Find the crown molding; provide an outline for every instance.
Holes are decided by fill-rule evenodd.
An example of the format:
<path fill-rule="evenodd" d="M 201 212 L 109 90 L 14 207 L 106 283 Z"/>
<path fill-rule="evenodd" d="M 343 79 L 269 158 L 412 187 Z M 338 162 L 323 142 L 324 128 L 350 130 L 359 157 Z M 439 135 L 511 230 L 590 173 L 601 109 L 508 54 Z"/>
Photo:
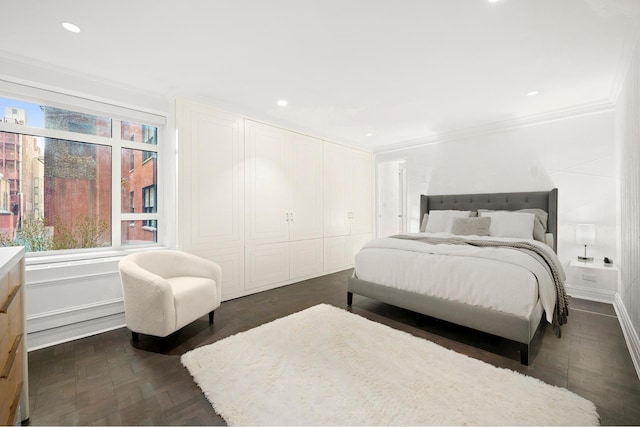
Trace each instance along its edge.
<path fill-rule="evenodd" d="M 470 138 L 500 132 L 511 129 L 524 127 L 573 118 L 592 114 L 596 114 L 615 110 L 615 104 L 612 100 L 608 99 L 579 105 L 568 108 L 550 111 L 549 112 L 493 122 L 477 126 L 452 131 L 422 138 L 415 139 L 378 147 L 374 151 L 375 155 L 385 153 L 438 143 Z"/>

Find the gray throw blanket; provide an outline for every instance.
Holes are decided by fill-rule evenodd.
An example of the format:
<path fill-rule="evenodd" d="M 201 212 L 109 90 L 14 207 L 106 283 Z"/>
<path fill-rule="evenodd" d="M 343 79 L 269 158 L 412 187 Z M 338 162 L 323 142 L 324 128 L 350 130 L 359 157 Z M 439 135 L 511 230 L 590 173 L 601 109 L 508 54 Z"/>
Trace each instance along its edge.
<path fill-rule="evenodd" d="M 561 275 L 553 259 L 543 250 L 533 244 L 522 241 L 509 242 L 505 241 L 487 240 L 469 240 L 458 237 L 432 237 L 421 235 L 395 235 L 389 237 L 393 238 L 417 241 L 429 244 L 445 244 L 466 245 L 478 247 L 486 247 L 503 248 L 521 251 L 528 254 L 542 264 L 549 273 L 553 280 L 556 292 L 556 303 L 554 309 L 552 326 L 557 337 L 561 336 L 560 326 L 567 322 L 568 310 L 569 302 L 566 293 Z"/>

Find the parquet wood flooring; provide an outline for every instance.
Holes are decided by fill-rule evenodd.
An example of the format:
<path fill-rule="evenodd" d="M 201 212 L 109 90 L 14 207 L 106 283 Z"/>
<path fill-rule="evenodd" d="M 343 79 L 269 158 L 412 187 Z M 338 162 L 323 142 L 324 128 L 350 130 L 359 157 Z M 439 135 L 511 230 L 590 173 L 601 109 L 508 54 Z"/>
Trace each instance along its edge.
<path fill-rule="evenodd" d="M 215 323 L 209 326 L 207 315 L 165 339 L 141 335 L 139 342 L 133 344 L 129 331 L 124 328 L 29 353 L 31 425 L 224 425 L 224 420 L 218 416 L 179 360 L 180 354 L 320 303 L 346 308 L 346 280 L 350 270 L 225 302 L 216 310 Z M 519 364 L 518 347 L 515 343 L 404 310 L 355 295 L 352 311 L 370 319 L 430 340 L 444 346 L 495 365 L 524 373 L 554 385 L 565 387 L 596 403 L 603 425 L 640 425 L 640 383 L 629 354 L 615 313 L 610 305 L 572 299 L 568 324 L 562 327 L 562 339 L 557 339 L 550 328 L 541 328 L 533 342 L 530 367 Z"/>

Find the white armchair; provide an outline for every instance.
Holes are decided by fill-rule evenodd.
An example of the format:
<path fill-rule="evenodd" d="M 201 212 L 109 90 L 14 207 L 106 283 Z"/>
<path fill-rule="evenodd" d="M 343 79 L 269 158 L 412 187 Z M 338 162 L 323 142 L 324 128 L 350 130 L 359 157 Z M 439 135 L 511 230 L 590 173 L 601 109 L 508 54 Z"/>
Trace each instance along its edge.
<path fill-rule="evenodd" d="M 153 250 L 126 255 L 119 263 L 119 268 L 123 291 L 126 323 L 132 334 L 133 340 L 137 342 L 139 333 L 164 337 L 209 313 L 209 324 L 213 323 L 214 310 L 221 304 L 221 267 L 216 263 L 185 252 L 170 250 Z"/>

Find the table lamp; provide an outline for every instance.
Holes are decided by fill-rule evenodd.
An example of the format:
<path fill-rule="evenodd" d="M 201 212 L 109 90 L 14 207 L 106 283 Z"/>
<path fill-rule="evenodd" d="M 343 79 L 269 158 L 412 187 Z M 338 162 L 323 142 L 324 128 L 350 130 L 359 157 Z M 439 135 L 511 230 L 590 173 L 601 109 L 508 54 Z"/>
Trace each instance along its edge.
<path fill-rule="evenodd" d="M 593 257 L 587 257 L 587 245 L 591 245 L 595 243 L 595 224 L 578 224 L 576 227 L 576 242 L 579 244 L 584 245 L 584 256 L 578 256 L 578 261 L 589 262 L 593 262 Z"/>

